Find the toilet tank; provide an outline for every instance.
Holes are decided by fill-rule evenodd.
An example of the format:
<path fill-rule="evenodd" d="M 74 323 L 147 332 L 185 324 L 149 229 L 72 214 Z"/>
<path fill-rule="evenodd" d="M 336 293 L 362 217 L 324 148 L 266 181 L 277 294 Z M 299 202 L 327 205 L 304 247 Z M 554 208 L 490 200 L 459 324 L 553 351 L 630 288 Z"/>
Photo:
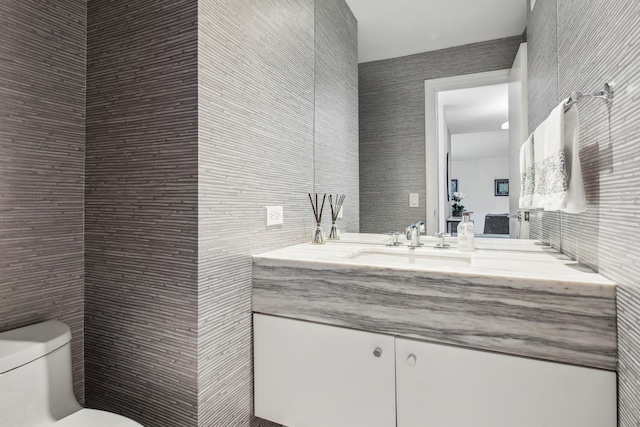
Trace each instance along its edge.
<path fill-rule="evenodd" d="M 44 427 L 51 426 L 57 421 L 81 409 L 73 393 L 71 355 L 70 345 L 71 333 L 68 325 L 57 321 L 48 321 L 0 333 L 0 427 Z"/>

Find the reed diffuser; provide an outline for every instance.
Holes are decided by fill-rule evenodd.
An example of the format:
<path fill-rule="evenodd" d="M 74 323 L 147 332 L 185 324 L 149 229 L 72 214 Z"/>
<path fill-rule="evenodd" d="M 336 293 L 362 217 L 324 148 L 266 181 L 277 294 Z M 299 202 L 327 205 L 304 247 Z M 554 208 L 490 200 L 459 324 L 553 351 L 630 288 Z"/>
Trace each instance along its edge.
<path fill-rule="evenodd" d="M 341 195 L 336 195 L 334 200 L 331 194 L 329 197 L 331 212 L 332 224 L 329 236 L 329 240 L 340 240 L 340 230 L 337 228 L 336 223 L 339 213 L 343 205 L 346 195 L 345 194 Z"/>
<path fill-rule="evenodd" d="M 318 195 L 317 193 L 314 193 L 315 197 L 315 203 L 311 193 L 308 193 L 309 197 L 317 224 L 316 228 L 312 236 L 312 244 L 325 244 L 325 236 L 322 232 L 321 226 L 322 214 L 326 198 L 326 194 L 323 195 L 322 200 L 322 205 L 319 204 Z"/>

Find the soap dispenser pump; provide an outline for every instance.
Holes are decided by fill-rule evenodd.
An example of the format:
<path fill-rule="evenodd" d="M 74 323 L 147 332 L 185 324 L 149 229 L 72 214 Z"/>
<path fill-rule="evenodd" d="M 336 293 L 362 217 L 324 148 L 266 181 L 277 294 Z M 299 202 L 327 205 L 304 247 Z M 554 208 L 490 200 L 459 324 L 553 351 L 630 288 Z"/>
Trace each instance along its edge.
<path fill-rule="evenodd" d="M 468 252 L 474 251 L 474 240 L 475 236 L 474 225 L 470 220 L 470 214 L 473 212 L 462 212 L 462 219 L 457 228 L 458 247 L 459 251 Z"/>

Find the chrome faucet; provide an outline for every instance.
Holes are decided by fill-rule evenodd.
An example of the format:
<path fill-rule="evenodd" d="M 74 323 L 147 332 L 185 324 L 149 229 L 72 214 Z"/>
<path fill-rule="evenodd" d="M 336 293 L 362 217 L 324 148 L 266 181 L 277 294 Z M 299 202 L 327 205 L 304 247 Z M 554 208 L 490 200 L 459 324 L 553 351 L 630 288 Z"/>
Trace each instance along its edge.
<path fill-rule="evenodd" d="M 440 243 L 436 244 L 433 248 L 446 249 L 450 247 L 450 245 L 445 243 L 445 238 L 447 237 L 451 237 L 451 234 L 440 232 L 435 235 L 435 237 L 440 238 Z"/>
<path fill-rule="evenodd" d="M 389 232 L 388 234 L 390 237 L 389 242 L 385 245 L 388 246 L 401 246 L 402 244 L 399 240 L 400 232 Z"/>
<path fill-rule="evenodd" d="M 409 248 L 414 249 L 424 245 L 420 241 L 420 234 L 424 226 L 424 221 L 418 221 L 417 223 L 410 225 L 406 229 L 406 238 L 411 241 Z"/>

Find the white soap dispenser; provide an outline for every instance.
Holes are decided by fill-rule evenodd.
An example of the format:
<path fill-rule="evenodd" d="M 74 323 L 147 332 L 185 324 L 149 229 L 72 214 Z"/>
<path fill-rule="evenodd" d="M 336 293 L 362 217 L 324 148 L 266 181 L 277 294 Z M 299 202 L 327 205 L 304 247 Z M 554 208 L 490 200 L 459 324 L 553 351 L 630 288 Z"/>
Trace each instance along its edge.
<path fill-rule="evenodd" d="M 458 225 L 457 229 L 458 249 L 464 252 L 470 252 L 474 251 L 474 237 L 475 239 L 474 224 L 470 220 L 470 214 L 473 212 L 463 212 L 461 221 Z"/>

